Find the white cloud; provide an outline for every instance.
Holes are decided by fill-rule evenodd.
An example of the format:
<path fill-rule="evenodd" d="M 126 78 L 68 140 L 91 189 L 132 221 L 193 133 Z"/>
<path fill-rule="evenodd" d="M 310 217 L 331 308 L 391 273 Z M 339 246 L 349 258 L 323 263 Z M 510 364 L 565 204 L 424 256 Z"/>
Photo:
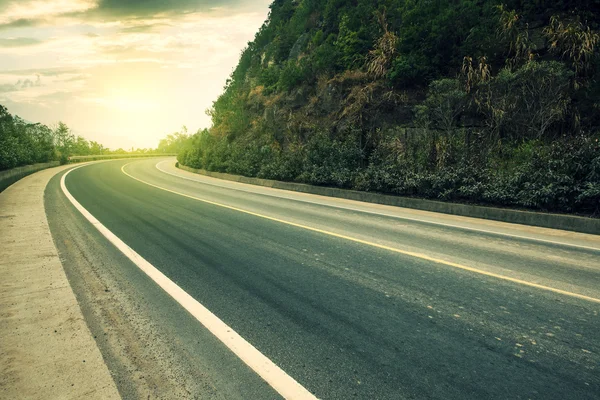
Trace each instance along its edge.
<path fill-rule="evenodd" d="M 0 40 L 21 37 L 31 38 L 40 42 L 30 46 L 0 47 L 0 103 L 9 106 L 9 110 L 29 120 L 50 124 L 62 119 L 77 133 L 102 142 L 100 136 L 104 133 L 111 140 L 103 143 L 112 147 L 155 147 L 159 139 L 185 124 L 194 130 L 208 126 L 211 120 L 203 113 L 221 93 L 226 80 L 237 63 L 242 48 L 250 41 L 267 16 L 269 0 L 253 1 L 254 12 L 194 13 L 176 16 L 170 15 L 132 17 L 106 20 L 86 19 L 77 14 L 64 16 L 65 9 L 69 12 L 90 10 L 93 1 L 17 2 L 33 6 L 40 3 L 46 4 L 28 14 L 21 8 L 9 7 L 10 16 L 0 10 L 0 22 L 15 18 L 46 18 L 49 22 L 41 26 L 28 26 L 0 31 Z M 40 85 L 22 84 L 27 80 Z"/>
<path fill-rule="evenodd" d="M 50 1 L 44 0 L 35 0 L 33 1 L 21 0 L 10 2 L 7 7 L 0 15 L 0 23 L 9 23 L 16 20 L 23 19 L 31 20 L 36 19 L 45 19 L 60 15 L 70 13 L 83 12 L 97 7 L 95 0 L 54 0 Z"/>

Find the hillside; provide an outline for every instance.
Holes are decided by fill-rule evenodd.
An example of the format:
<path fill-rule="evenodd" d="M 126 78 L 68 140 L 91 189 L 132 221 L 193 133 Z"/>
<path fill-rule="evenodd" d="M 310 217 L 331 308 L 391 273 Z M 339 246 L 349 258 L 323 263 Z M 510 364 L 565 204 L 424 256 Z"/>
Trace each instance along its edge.
<path fill-rule="evenodd" d="M 209 111 L 213 127 L 194 135 L 179 156 L 180 163 L 193 167 L 259 177 L 439 199 L 593 215 L 600 214 L 600 99 L 599 46 L 600 0 L 495 1 L 341 0 L 274 0 L 269 17 L 243 53 L 223 92 Z"/>

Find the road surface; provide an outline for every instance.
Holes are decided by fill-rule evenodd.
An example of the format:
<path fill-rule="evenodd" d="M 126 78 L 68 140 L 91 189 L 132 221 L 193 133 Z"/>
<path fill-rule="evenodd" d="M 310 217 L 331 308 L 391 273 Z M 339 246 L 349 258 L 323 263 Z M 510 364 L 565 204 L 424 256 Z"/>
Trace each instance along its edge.
<path fill-rule="evenodd" d="M 64 178 L 67 191 L 102 225 L 306 390 L 321 399 L 594 399 L 600 394 L 600 237 L 472 219 L 322 197 L 222 181 L 176 170 L 173 159 L 102 162 L 73 170 Z M 122 395 L 127 398 L 281 398 L 283 393 L 263 378 L 126 257 L 78 212 L 60 189 L 61 173 L 46 189 L 46 206 L 52 231 L 68 275 L 89 324 Z"/>

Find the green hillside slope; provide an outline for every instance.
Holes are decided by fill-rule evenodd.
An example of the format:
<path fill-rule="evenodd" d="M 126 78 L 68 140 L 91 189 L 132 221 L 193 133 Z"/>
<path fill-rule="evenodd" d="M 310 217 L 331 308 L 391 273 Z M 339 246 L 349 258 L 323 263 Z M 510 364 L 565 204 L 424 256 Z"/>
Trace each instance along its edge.
<path fill-rule="evenodd" d="M 598 215 L 600 200 L 600 99 L 599 46 L 600 0 L 577 1 L 561 0 L 534 1 L 454 0 L 274 0 L 269 17 L 243 53 L 223 92 L 209 112 L 214 127 L 194 135 L 179 156 L 180 163 L 193 167 L 259 177 L 439 199 Z"/>

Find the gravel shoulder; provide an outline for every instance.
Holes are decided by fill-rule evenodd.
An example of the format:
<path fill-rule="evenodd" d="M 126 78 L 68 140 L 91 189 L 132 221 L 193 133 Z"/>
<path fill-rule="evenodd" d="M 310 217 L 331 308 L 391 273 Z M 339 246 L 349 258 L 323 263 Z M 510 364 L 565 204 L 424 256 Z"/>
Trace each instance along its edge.
<path fill-rule="evenodd" d="M 0 398 L 50 399 L 54 398 L 119 399 L 120 395 L 93 337 L 88 328 L 62 265 L 50 231 L 44 206 L 44 191 L 51 178 L 71 166 L 64 166 L 38 172 L 19 181 L 0 193 Z"/>

